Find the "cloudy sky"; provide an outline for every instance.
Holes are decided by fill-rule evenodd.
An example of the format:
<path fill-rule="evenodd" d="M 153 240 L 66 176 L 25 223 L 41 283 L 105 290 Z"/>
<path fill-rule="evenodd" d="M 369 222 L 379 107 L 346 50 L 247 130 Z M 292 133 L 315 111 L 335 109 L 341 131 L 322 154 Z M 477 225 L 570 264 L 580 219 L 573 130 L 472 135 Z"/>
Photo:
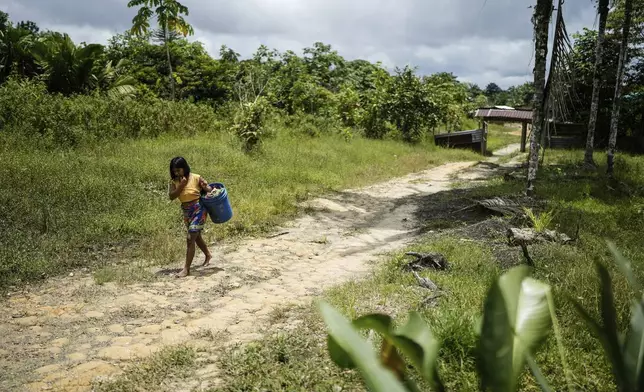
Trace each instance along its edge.
<path fill-rule="evenodd" d="M 330 44 L 342 55 L 349 59 L 360 58 L 381 62 L 389 68 L 409 64 L 417 66 L 422 74 L 443 71 L 454 72 L 461 80 L 474 82 L 483 86 L 492 81 L 503 87 L 521 83 L 530 78 L 532 69 L 532 45 L 531 6 L 536 0 L 182 0 L 190 10 L 188 20 L 195 28 L 195 39 L 203 42 L 211 54 L 216 55 L 221 45 L 225 44 L 247 57 L 261 44 L 284 51 L 289 49 L 298 52 L 317 41 Z M 33 20 L 43 28 L 67 32 L 76 41 L 105 43 L 109 37 L 128 28 L 136 10 L 126 8 L 128 0 L 0 0 L 0 9 L 9 13 L 12 20 Z M 565 7 L 565 15 L 570 33 L 595 25 L 594 0 L 567 0 Z"/>

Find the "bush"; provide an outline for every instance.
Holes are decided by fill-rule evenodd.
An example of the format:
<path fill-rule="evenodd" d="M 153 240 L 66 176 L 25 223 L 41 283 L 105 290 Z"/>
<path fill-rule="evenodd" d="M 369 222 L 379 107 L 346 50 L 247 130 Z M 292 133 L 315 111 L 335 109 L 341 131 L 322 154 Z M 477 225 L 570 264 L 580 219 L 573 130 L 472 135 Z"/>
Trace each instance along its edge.
<path fill-rule="evenodd" d="M 259 97 L 256 101 L 252 102 L 244 103 L 241 109 L 237 114 L 235 121 L 234 130 L 242 142 L 246 152 L 252 151 L 258 148 L 265 132 L 264 125 L 265 127 L 266 116 L 269 109 L 269 104 L 263 97 Z"/>
<path fill-rule="evenodd" d="M 0 88 L 0 129 L 15 136 L 33 138 L 46 148 L 62 147 L 66 148 L 92 144 L 112 139 L 156 137 L 162 134 L 193 135 L 200 131 L 216 131 L 222 128 L 212 108 L 204 105 L 197 105 L 186 102 L 173 102 L 152 98 L 141 100 L 133 100 L 97 95 L 81 95 L 70 97 L 48 94 L 44 84 L 33 81 L 10 80 Z"/>
<path fill-rule="evenodd" d="M 340 122 L 337 119 L 330 117 L 317 116 L 303 113 L 298 113 L 288 117 L 285 122 L 285 126 L 291 129 L 295 134 L 304 134 L 313 137 L 318 137 L 323 134 L 330 134 L 339 132 L 342 127 Z"/>

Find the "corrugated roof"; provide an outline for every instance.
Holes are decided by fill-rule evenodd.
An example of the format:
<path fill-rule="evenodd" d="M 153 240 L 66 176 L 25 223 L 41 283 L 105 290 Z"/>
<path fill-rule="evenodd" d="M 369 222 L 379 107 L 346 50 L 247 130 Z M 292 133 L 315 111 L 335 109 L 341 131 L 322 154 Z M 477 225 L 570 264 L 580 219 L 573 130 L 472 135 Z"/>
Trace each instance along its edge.
<path fill-rule="evenodd" d="M 476 110 L 475 117 L 487 118 L 502 119 L 512 120 L 519 121 L 531 121 L 533 113 L 529 110 L 511 110 L 497 109 L 484 108 Z"/>

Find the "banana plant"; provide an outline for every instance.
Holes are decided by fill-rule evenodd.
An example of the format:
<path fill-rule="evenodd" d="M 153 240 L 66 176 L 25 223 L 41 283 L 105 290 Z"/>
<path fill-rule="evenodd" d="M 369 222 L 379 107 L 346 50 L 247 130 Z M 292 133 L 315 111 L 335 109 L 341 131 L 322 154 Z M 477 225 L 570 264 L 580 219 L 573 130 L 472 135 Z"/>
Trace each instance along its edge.
<path fill-rule="evenodd" d="M 329 305 L 323 302 L 319 306 L 328 330 L 328 350 L 333 361 L 342 368 L 359 370 L 371 391 L 419 391 L 407 375 L 403 354 L 435 391 L 444 391 L 445 387 L 438 372 L 438 357 L 440 344 L 427 324 L 417 312 L 410 312 L 407 323 L 396 329 L 390 316 L 380 314 L 370 314 L 350 322 Z M 512 392 L 517 390 L 518 381 L 527 363 L 544 390 L 550 390 L 531 355 L 545 339 L 552 324 L 552 307 L 551 286 L 528 277 L 529 268 L 522 266 L 510 270 L 493 283 L 484 305 L 484 312 L 479 337 L 479 374 L 482 388 L 496 392 Z M 361 337 L 357 330 L 373 330 L 383 337 L 378 357 L 370 344 Z"/>
<path fill-rule="evenodd" d="M 106 91 L 107 95 L 114 98 L 132 97 L 135 94 L 137 81 L 134 77 L 125 74 L 125 69 L 129 62 L 127 59 L 121 59 L 114 66 L 111 60 L 109 61 L 92 76 L 90 83 L 93 89 L 102 90 Z"/>

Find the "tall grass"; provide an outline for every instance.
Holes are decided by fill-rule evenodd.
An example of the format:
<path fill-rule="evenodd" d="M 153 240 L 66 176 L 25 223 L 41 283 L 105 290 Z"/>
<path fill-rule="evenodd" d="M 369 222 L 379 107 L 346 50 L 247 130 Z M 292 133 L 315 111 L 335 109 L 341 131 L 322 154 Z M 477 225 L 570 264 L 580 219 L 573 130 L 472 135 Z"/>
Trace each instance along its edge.
<path fill-rule="evenodd" d="M 47 93 L 45 85 L 34 81 L 24 81 L 12 79 L 0 86 L 0 128 L 4 133 L 23 138 L 34 147 L 42 149 L 51 149 L 63 147 L 92 146 L 102 142 L 135 138 L 154 137 L 164 134 L 191 136 L 199 132 L 221 130 L 224 125 L 215 114 L 211 107 L 184 102 L 176 102 L 153 99 L 134 100 L 96 95 L 81 95 L 70 97 Z"/>
<path fill-rule="evenodd" d="M 227 133 L 202 133 L 188 139 L 171 134 L 152 139 L 127 140 L 65 150 L 45 152 L 29 148 L 5 135 L 0 150 L 3 160 L 0 170 L 3 185 L 0 189 L 0 235 L 3 245 L 0 251 L 0 286 L 37 278 L 97 260 L 109 260 L 112 256 L 169 262 L 177 260 L 183 254 L 179 205 L 167 202 L 168 160 L 177 155 L 185 156 L 193 170 L 209 180 L 222 182 L 228 187 L 235 217 L 229 224 L 218 226 L 208 225 L 210 239 L 261 232 L 297 212 L 295 202 L 321 192 L 362 185 L 453 160 L 478 160 L 475 154 L 460 150 L 443 150 L 430 145 L 409 145 L 394 141 L 375 141 L 357 137 L 348 142 L 340 136 L 327 134 L 316 138 L 296 136 L 285 130 L 278 130 L 273 138 L 266 140 L 261 151 L 251 155 L 243 153 L 238 139 Z"/>

